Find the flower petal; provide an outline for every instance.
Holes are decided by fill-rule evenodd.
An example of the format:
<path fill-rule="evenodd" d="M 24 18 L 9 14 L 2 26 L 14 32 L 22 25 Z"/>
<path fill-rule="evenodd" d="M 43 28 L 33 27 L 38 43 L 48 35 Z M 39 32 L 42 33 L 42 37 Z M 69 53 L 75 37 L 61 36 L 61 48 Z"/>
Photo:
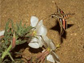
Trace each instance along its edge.
<path fill-rule="evenodd" d="M 42 38 L 39 36 L 37 36 L 33 38 L 28 45 L 33 48 L 38 48 L 43 46 Z"/>
<path fill-rule="evenodd" d="M 42 39 L 39 35 L 38 37 L 39 43 L 39 47 L 42 47 L 43 45 Z"/>
<path fill-rule="evenodd" d="M 5 31 L 5 30 L 1 31 L 0 32 L 0 36 L 4 35 Z"/>
<path fill-rule="evenodd" d="M 51 52 L 52 55 L 55 60 L 56 63 L 60 63 L 59 57 L 58 56 L 55 52 Z"/>
<path fill-rule="evenodd" d="M 28 44 L 31 48 L 35 48 L 35 49 L 39 48 L 39 44 L 37 43 L 32 43 L 32 42 Z"/>
<path fill-rule="evenodd" d="M 45 47 L 49 47 L 49 38 L 46 36 L 42 36 L 43 38 Z"/>
<path fill-rule="evenodd" d="M 43 25 L 41 26 L 37 29 L 36 27 L 37 31 L 36 29 L 37 32 L 37 35 L 42 35 L 43 36 L 47 34 L 47 30 L 45 26 Z"/>
<path fill-rule="evenodd" d="M 47 60 L 51 62 L 55 63 L 55 61 L 52 55 L 50 54 L 47 56 Z"/>
<path fill-rule="evenodd" d="M 52 52 L 53 55 L 59 59 L 58 55 L 54 52 Z"/>
<path fill-rule="evenodd" d="M 38 22 L 38 18 L 34 16 L 32 16 L 30 20 L 31 22 L 30 26 L 31 25 L 33 27 L 35 27 L 36 26 Z"/>
<path fill-rule="evenodd" d="M 33 48 L 39 48 L 38 38 L 37 40 L 37 38 L 33 38 L 28 45 Z"/>
<path fill-rule="evenodd" d="M 37 25 L 36 27 L 37 29 L 41 26 L 43 25 L 43 20 L 40 20 Z"/>
<path fill-rule="evenodd" d="M 50 40 L 50 44 L 49 45 L 50 49 L 55 50 L 56 48 L 55 44 L 53 43 L 51 39 Z"/>

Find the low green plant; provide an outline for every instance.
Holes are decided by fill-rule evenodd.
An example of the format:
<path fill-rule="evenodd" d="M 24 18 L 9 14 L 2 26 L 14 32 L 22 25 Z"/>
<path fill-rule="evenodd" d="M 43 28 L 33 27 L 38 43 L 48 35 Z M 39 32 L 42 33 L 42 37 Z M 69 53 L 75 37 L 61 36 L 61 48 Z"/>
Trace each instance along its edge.
<path fill-rule="evenodd" d="M 26 42 L 27 42 L 30 36 L 30 32 L 32 28 L 31 26 L 26 26 L 26 24 L 22 25 L 22 24 L 21 20 L 19 23 L 14 24 L 14 23 L 10 18 L 6 24 L 5 29 L 4 37 L 0 39 L 0 63 L 5 63 L 6 60 L 7 62 L 7 57 L 6 59 L 7 55 L 12 61 L 13 63 L 14 61 L 14 60 L 12 56 L 11 51 L 16 47 L 14 46 L 22 44 Z"/>

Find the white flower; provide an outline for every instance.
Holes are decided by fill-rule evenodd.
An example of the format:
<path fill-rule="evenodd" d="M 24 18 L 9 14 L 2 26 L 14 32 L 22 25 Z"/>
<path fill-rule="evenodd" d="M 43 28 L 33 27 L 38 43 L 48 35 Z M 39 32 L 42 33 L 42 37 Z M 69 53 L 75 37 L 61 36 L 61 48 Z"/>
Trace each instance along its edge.
<path fill-rule="evenodd" d="M 60 63 L 59 58 L 56 53 L 52 51 L 47 57 L 47 60 L 53 63 Z"/>
<path fill-rule="evenodd" d="M 54 51 L 55 51 L 56 48 L 54 42 L 53 44 L 52 40 L 47 37 L 46 36 L 45 40 L 47 48 L 50 52 L 50 54 L 46 57 L 48 61 L 55 63 L 56 61 L 56 63 L 60 63 L 59 60 L 59 58 Z"/>
<path fill-rule="evenodd" d="M 0 32 L 0 36 L 4 35 L 5 31 L 5 30 L 1 31 Z"/>
<path fill-rule="evenodd" d="M 51 50 L 55 50 L 56 49 L 55 45 L 51 39 L 50 39 L 46 36 L 44 36 L 43 39 L 45 44 L 43 45 L 47 45 L 45 47 L 50 49 Z"/>
<path fill-rule="evenodd" d="M 38 18 L 34 16 L 32 16 L 31 19 L 31 26 L 36 28 L 32 30 L 36 32 L 35 35 L 36 33 L 36 37 L 32 38 L 29 44 L 28 45 L 33 48 L 37 48 L 42 47 L 43 44 L 45 48 L 47 48 L 46 52 L 47 51 L 48 51 L 50 52 L 51 53 L 47 55 L 47 60 L 51 62 L 56 63 L 54 62 L 60 63 L 59 60 L 59 59 L 55 52 L 54 52 L 56 48 L 54 43 L 53 43 L 51 39 L 50 39 L 45 35 L 47 34 L 47 30 L 43 24 L 43 23 L 42 19 L 39 23 L 38 21 Z M 41 53 L 45 53 L 45 49 L 44 52 Z M 45 56 L 45 55 L 44 54 L 44 56 Z"/>
<path fill-rule="evenodd" d="M 38 23 L 38 18 L 34 16 L 32 16 L 30 20 L 31 22 L 31 26 L 36 28 L 32 30 L 35 32 L 35 37 L 31 39 L 30 43 L 28 45 L 33 48 L 37 48 L 42 47 L 43 43 L 41 36 L 44 37 L 45 37 L 47 33 L 47 29 L 46 28 L 43 24 L 43 21 L 41 19 Z"/>
<path fill-rule="evenodd" d="M 42 38 L 45 38 L 43 39 L 44 43 L 44 47 L 47 48 L 43 50 L 40 56 L 40 58 L 41 56 L 40 61 L 44 61 L 42 60 L 45 59 L 45 56 L 47 60 L 53 63 L 60 63 L 59 58 L 56 54 L 55 51 L 56 48 L 54 43 L 53 43 L 51 39 L 50 39 L 46 36 Z"/>

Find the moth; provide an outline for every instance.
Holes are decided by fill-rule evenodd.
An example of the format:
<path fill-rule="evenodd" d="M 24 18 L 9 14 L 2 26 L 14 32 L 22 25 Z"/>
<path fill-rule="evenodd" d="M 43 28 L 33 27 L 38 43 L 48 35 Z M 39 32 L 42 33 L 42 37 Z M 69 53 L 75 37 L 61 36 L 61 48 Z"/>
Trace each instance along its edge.
<path fill-rule="evenodd" d="M 73 13 L 69 13 L 65 14 L 64 11 L 59 8 L 55 2 L 56 9 L 57 7 L 57 12 L 53 14 L 51 14 L 52 19 L 53 18 L 57 18 L 60 26 L 60 34 L 62 35 L 67 28 L 67 23 L 66 19 L 67 19 L 73 15 L 75 14 Z"/>

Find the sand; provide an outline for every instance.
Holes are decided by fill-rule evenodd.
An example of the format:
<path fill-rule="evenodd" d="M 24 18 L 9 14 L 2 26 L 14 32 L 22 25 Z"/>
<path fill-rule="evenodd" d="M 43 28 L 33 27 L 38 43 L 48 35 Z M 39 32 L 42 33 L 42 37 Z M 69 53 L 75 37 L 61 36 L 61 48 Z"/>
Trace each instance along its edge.
<path fill-rule="evenodd" d="M 7 21 L 8 21 L 8 18 L 11 18 L 15 23 L 21 21 L 21 19 L 23 23 L 27 23 L 29 26 L 30 22 L 30 17 L 34 15 L 38 17 L 40 21 L 42 18 L 44 22 L 44 24 L 48 30 L 48 37 L 54 41 L 54 42 L 56 46 L 59 42 L 60 44 L 60 37 L 58 31 L 53 30 L 49 29 L 53 27 L 56 25 L 56 19 L 54 19 L 48 16 L 56 12 L 56 8 L 55 3 L 56 2 L 59 7 L 66 13 L 75 13 L 75 15 L 74 15 L 68 19 L 67 18 L 67 23 L 69 24 L 73 24 L 73 26 L 70 26 L 72 27 L 66 29 L 67 34 L 66 35 L 66 39 L 63 38 L 63 43 L 62 43 L 60 48 L 58 49 L 60 50 L 57 50 L 56 54 L 59 56 L 60 60 L 61 63 L 84 63 L 84 25 L 83 27 L 84 23 L 84 0 L 0 0 L 0 30 L 3 30 Z"/>

